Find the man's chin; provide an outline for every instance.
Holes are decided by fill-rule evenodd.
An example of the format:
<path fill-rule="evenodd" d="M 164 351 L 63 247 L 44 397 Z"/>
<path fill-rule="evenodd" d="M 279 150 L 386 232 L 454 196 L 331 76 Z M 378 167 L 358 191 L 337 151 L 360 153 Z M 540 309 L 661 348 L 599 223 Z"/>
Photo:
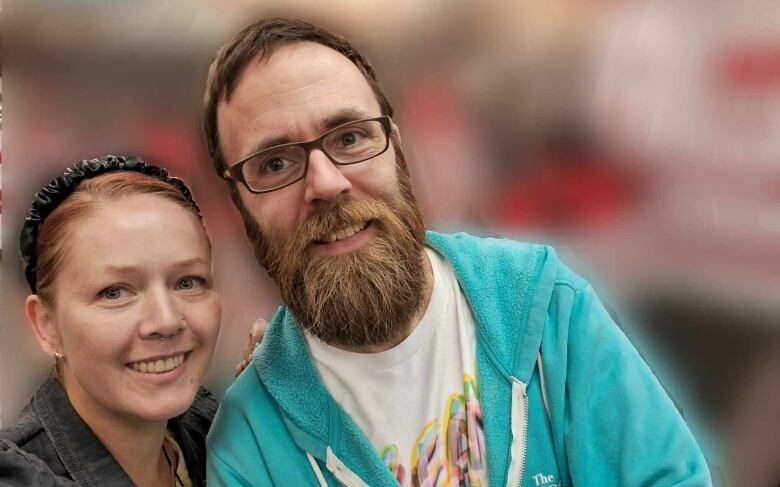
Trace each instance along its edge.
<path fill-rule="evenodd" d="M 331 345 L 354 346 L 383 344 L 395 339 L 405 331 L 422 303 L 424 279 L 422 262 L 424 241 L 421 216 L 412 199 L 392 202 L 369 200 L 352 200 L 328 213 L 314 215 L 294 231 L 289 241 L 257 239 L 255 243 L 256 254 L 278 286 L 282 299 L 304 329 Z M 315 242 L 317 238 L 327 241 Z"/>
<path fill-rule="evenodd" d="M 349 347 L 385 344 L 396 339 L 407 329 L 422 301 L 422 266 L 420 262 L 422 251 L 411 246 L 401 253 L 393 252 L 394 244 L 386 240 L 384 235 L 378 235 L 365 248 L 342 254 L 313 256 L 292 280 L 279 282 L 282 298 L 298 320 L 302 327 L 328 344 Z"/>

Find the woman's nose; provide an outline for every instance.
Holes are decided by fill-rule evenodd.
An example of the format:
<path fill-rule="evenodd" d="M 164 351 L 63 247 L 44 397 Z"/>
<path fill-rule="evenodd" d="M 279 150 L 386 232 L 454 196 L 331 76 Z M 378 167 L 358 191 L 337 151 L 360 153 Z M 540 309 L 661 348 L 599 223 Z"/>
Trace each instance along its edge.
<path fill-rule="evenodd" d="M 148 299 L 144 308 L 145 315 L 142 326 L 141 332 L 144 337 L 151 337 L 161 339 L 168 339 L 180 333 L 186 325 L 186 321 L 184 316 L 177 305 L 175 298 L 167 291 L 156 291 L 148 294 Z"/>

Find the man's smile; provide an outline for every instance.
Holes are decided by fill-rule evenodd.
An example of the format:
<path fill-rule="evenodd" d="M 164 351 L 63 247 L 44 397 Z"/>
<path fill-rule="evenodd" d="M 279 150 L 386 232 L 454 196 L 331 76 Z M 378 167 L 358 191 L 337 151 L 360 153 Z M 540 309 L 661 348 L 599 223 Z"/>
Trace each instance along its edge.
<path fill-rule="evenodd" d="M 346 226 L 338 230 L 332 232 L 328 234 L 323 238 L 314 241 L 318 244 L 325 244 L 345 239 L 365 229 L 371 222 L 371 219 L 360 224 L 354 224 L 350 226 Z"/>
<path fill-rule="evenodd" d="M 334 255 L 345 253 L 357 250 L 363 247 L 370 239 L 376 231 L 372 220 L 368 220 L 365 223 L 348 226 L 330 233 L 321 239 L 314 241 L 315 248 L 327 254 Z"/>

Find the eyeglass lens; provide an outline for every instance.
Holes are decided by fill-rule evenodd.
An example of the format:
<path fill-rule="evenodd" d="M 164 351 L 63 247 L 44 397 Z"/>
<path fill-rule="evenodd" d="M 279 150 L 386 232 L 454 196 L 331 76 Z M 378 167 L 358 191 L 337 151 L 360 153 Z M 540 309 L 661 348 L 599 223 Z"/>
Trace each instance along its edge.
<path fill-rule="evenodd" d="M 294 144 L 271 148 L 261 152 L 245 162 L 242 169 L 244 178 L 248 186 L 257 191 L 266 191 L 281 187 L 302 177 L 306 167 L 307 151 L 303 146 Z M 321 147 L 333 162 L 340 164 L 349 164 L 363 161 L 371 158 L 386 150 L 388 138 L 380 121 L 371 120 L 356 122 L 339 127 L 327 133 L 320 139 Z"/>

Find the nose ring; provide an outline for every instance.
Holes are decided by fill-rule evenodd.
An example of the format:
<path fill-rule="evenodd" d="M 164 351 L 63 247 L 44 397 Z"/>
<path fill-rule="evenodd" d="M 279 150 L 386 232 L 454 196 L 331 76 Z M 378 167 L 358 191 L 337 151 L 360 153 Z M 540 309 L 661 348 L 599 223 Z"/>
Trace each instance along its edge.
<path fill-rule="evenodd" d="M 172 334 L 168 335 L 162 335 L 157 338 L 161 341 L 167 341 L 172 339 L 177 336 L 183 331 L 183 327 L 182 327 Z M 182 315 L 181 320 L 183 322 L 185 322 L 185 319 Z"/>
<path fill-rule="evenodd" d="M 161 341 L 166 341 L 170 340 L 179 335 L 182 331 L 181 327 L 180 329 L 175 332 L 172 334 L 164 336 L 162 335 L 157 338 Z"/>

